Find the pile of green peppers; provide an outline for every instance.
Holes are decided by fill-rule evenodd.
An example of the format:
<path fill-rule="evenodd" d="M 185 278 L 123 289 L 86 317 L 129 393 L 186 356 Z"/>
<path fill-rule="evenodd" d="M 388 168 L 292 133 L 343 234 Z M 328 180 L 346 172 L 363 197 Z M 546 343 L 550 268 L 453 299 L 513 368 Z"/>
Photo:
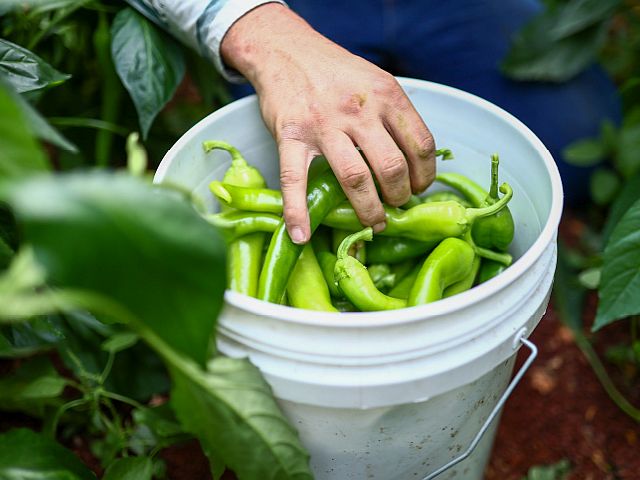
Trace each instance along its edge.
<path fill-rule="evenodd" d="M 312 241 L 304 245 L 297 245 L 289 238 L 282 215 L 282 197 L 279 191 L 267 188 L 264 178 L 257 169 L 249 165 L 236 148 L 222 141 L 204 142 L 205 151 L 222 148 L 231 154 L 232 162 L 222 181 L 211 182 L 210 189 L 222 206 L 220 213 L 205 215 L 206 219 L 218 228 L 228 244 L 227 284 L 229 289 L 263 300 L 305 309 L 334 312 L 391 310 L 430 303 L 465 291 L 498 275 L 512 263 L 512 257 L 507 251 L 514 237 L 514 220 L 507 205 L 514 193 L 506 182 L 499 186 L 498 174 L 499 160 L 497 155 L 491 156 L 491 179 L 488 191 L 464 175 L 456 173 L 439 173 L 435 180 L 452 189 L 414 197 L 401 208 L 385 207 L 387 228 L 374 237 L 371 228 L 362 226 L 331 169 L 323 168 L 310 176 L 307 195 Z M 437 150 L 437 156 L 451 157 L 450 150 Z"/>

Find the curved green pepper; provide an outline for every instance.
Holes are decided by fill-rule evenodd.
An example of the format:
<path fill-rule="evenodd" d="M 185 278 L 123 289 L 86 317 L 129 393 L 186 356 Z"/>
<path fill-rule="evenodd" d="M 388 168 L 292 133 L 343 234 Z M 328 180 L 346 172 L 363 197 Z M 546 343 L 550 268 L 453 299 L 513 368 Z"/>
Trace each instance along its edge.
<path fill-rule="evenodd" d="M 427 242 L 439 242 L 448 237 L 460 237 L 466 233 L 477 219 L 492 215 L 504 208 L 513 196 L 512 188 L 505 182 L 499 189 L 505 195 L 495 204 L 481 208 L 466 208 L 455 201 L 437 202 L 422 204 L 407 210 L 385 207 L 386 219 L 386 228 L 379 235 L 404 237 Z M 328 213 L 322 222 L 326 225 L 336 228 L 355 231 L 362 227 L 352 207 L 347 203 L 335 208 Z"/>
<path fill-rule="evenodd" d="M 414 268 L 394 286 L 388 294 L 394 298 L 407 299 L 411 290 L 413 286 L 424 261 L 423 261 L 414 266 Z"/>
<path fill-rule="evenodd" d="M 266 239 L 264 233 L 253 233 L 230 242 L 227 249 L 227 287 L 234 291 L 255 297 L 257 292 L 258 280 L 261 265 L 264 243 Z M 202 144 L 206 153 L 214 149 L 221 149 L 230 153 L 232 160 L 231 165 L 223 177 L 224 182 L 230 185 L 236 185 L 251 188 L 266 188 L 266 183 L 260 171 L 247 163 L 245 159 L 236 148 L 223 141 L 207 141 Z M 221 210 L 230 211 L 228 207 L 222 205 Z"/>
<path fill-rule="evenodd" d="M 483 283 L 498 275 L 508 268 L 503 263 L 499 262 L 493 260 L 483 259 L 478 275 L 477 282 L 479 284 Z"/>
<path fill-rule="evenodd" d="M 450 191 L 438 191 L 430 194 L 422 198 L 422 203 L 426 203 L 446 201 L 456 201 L 466 207 L 471 207 L 472 205 L 465 199 L 460 196 L 454 192 Z"/>
<path fill-rule="evenodd" d="M 308 243 L 304 247 L 291 273 L 287 287 L 287 295 L 289 303 L 292 307 L 321 311 L 335 312 L 339 311 L 332 304 L 328 287 L 311 245 Z"/>
<path fill-rule="evenodd" d="M 473 261 L 473 264 L 471 269 L 467 275 L 459 281 L 447 287 L 444 291 L 443 297 L 447 298 L 452 296 L 466 291 L 473 287 L 474 283 L 481 265 L 481 256 L 476 255 Z"/>
<path fill-rule="evenodd" d="M 474 263 L 475 253 L 473 247 L 463 240 L 456 238 L 446 238 L 430 253 L 420 269 L 407 299 L 407 306 L 415 306 L 433 302 L 442 299 L 446 288 L 462 280 L 469 275 Z"/>
<path fill-rule="evenodd" d="M 281 192 L 272 189 L 264 188 L 249 188 L 218 181 L 212 181 L 209 185 L 209 189 L 218 199 L 222 205 L 239 210 L 265 213 L 282 214 L 283 209 Z"/>
<path fill-rule="evenodd" d="M 513 219 L 508 207 L 493 215 L 477 222 L 472 231 L 473 237 L 476 244 L 481 247 L 505 251 L 513 240 L 515 229 Z M 491 185 L 489 193 L 472 180 L 461 174 L 452 172 L 440 173 L 436 175 L 436 180 L 460 191 L 473 206 L 477 208 L 486 207 L 498 201 L 498 176 L 499 158 L 495 153 L 491 158 Z"/>
<path fill-rule="evenodd" d="M 284 221 L 282 221 L 273 235 L 266 254 L 264 264 L 260 274 L 258 290 L 258 298 L 274 303 L 280 303 L 293 268 L 304 246 L 296 244 L 289 237 Z M 309 214 L 311 234 L 314 232 L 328 212 L 340 203 L 346 198 L 341 186 L 332 171 L 327 170 L 309 182 L 307 192 L 307 205 Z"/>
<path fill-rule="evenodd" d="M 205 220 L 217 227 L 225 240 L 229 243 L 233 242 L 244 236 L 259 232 L 268 233 L 273 233 L 278 227 L 281 221 L 281 217 L 276 215 L 266 213 L 248 212 L 233 210 L 222 213 L 204 215 Z"/>
<path fill-rule="evenodd" d="M 338 299 L 342 299 L 344 296 L 335 280 L 334 273 L 335 264 L 337 260 L 337 255 L 330 251 L 320 251 L 316 256 L 326 282 L 328 286 L 331 297 Z"/>
<path fill-rule="evenodd" d="M 378 234 L 367 245 L 367 258 L 372 263 L 384 263 L 395 264 L 424 254 L 431 250 L 439 243 L 435 241 L 423 241 L 399 237 L 386 236 Z"/>
<path fill-rule="evenodd" d="M 348 254 L 353 243 L 362 240 L 371 240 L 373 235 L 371 226 L 346 237 L 340 246 L 338 250 L 334 273 L 341 290 L 347 299 L 361 311 L 374 311 L 404 308 L 407 304 L 404 300 L 391 297 L 384 294 L 376 288 L 365 266 L 356 259 Z"/>

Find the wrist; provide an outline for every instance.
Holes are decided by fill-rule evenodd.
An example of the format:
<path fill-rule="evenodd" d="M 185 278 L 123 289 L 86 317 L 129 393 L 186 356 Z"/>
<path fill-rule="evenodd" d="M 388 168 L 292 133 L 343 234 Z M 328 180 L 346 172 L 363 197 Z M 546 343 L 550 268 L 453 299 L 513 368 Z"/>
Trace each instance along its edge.
<path fill-rule="evenodd" d="M 277 65 L 289 56 L 287 53 L 292 46 L 311 35 L 320 36 L 306 22 L 284 5 L 277 3 L 267 3 L 253 9 L 235 22 L 224 37 L 220 47 L 220 53 L 225 64 L 238 71 L 253 84 L 256 89 L 260 88 L 261 80 L 271 66 L 278 70 Z"/>

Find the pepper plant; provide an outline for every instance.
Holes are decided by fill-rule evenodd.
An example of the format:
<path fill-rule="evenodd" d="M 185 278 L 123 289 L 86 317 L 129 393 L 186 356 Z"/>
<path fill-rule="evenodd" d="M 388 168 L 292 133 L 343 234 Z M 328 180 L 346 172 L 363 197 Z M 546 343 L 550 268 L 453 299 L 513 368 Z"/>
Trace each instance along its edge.
<path fill-rule="evenodd" d="M 183 121 L 165 109 L 159 126 L 151 124 L 173 95 L 188 66 L 194 83 L 209 70 L 153 25 L 119 2 L 78 0 L 2 5 L 0 53 L 0 363 L 0 411 L 27 414 L 34 429 L 16 428 L 0 433 L 0 478 L 88 479 L 102 473 L 104 479 L 163 479 L 165 471 L 160 453 L 167 446 L 196 438 L 210 461 L 212 476 L 217 479 L 228 466 L 240 479 L 311 478 L 307 455 L 294 430 L 284 418 L 260 372 L 246 359 L 222 358 L 215 353 L 215 326 L 225 287 L 225 245 L 214 227 L 202 218 L 199 200 L 182 191 L 151 185 L 146 173 L 147 153 L 129 120 L 135 112 L 152 157 L 196 121 L 190 112 Z M 68 449 L 78 437 L 86 439 L 97 462 L 92 472 Z M 210 89 L 199 94 L 213 107 L 225 97 Z M 175 130 L 158 147 L 153 140 L 165 134 L 168 126 Z M 127 164 L 127 171 L 100 168 Z M 93 167 L 70 171 L 74 166 Z"/>
<path fill-rule="evenodd" d="M 606 335 L 607 327 L 614 322 L 628 323 L 629 334 L 627 341 L 608 350 L 607 359 L 625 370 L 629 389 L 640 380 L 640 235 L 640 104 L 640 17 L 636 3 L 619 0 L 547 0 L 547 9 L 523 28 L 502 65 L 506 74 L 514 79 L 561 82 L 572 78 L 598 58 L 618 84 L 623 106 L 623 119 L 619 126 L 605 119 L 599 137 L 583 139 L 567 147 L 563 153 L 566 162 L 592 169 L 590 187 L 592 203 L 588 211 L 586 230 L 577 245 L 561 245 L 554 292 L 555 304 L 566 324 L 572 328 L 576 342 L 586 356 L 607 392 L 620 408 L 636 421 L 640 422 L 640 409 L 629 402 L 614 384 L 593 347 L 594 337 L 583 332 L 582 315 L 588 290 L 598 291 L 598 307 L 591 330 Z"/>

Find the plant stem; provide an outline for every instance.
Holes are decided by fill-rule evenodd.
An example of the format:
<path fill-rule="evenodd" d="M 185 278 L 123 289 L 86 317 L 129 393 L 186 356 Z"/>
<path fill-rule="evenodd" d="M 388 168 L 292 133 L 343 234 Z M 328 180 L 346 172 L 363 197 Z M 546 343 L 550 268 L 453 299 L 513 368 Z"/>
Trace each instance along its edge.
<path fill-rule="evenodd" d="M 50 425 L 50 428 L 48 434 L 53 438 L 55 438 L 57 428 L 60 418 L 64 412 L 72 408 L 86 404 L 88 400 L 84 397 L 83 397 L 64 404 L 58 408 Z"/>
<path fill-rule="evenodd" d="M 134 400 L 116 393 L 111 392 L 107 391 L 101 391 L 101 395 L 107 398 L 121 402 L 130 405 L 135 408 L 146 408 L 141 404 Z"/>
<path fill-rule="evenodd" d="M 592 368 L 596 376 L 612 401 L 625 413 L 634 420 L 640 423 L 640 410 L 631 404 L 614 385 L 605 368 L 586 336 L 577 330 L 573 330 L 575 341 L 577 345 L 585 356 Z"/>

